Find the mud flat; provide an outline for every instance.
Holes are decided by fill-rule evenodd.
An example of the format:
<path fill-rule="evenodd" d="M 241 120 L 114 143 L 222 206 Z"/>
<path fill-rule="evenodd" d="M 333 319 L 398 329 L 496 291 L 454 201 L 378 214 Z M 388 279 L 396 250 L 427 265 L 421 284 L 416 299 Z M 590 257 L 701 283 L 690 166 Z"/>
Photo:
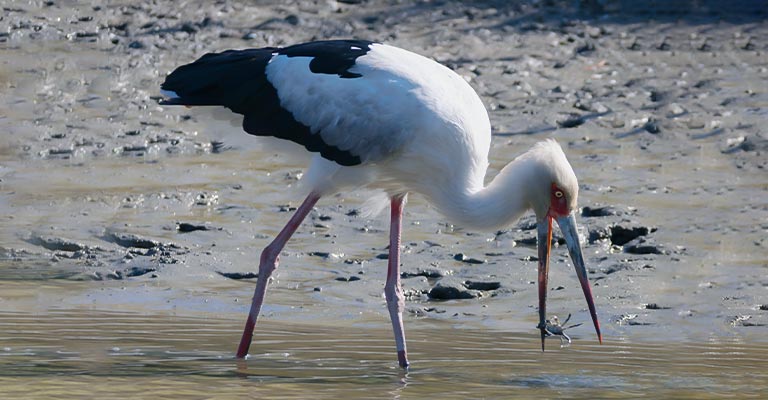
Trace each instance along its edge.
<path fill-rule="evenodd" d="M 23 311 L 65 306 L 245 315 L 259 253 L 300 200 L 292 193 L 304 164 L 258 144 L 244 148 L 220 138 L 220 126 L 195 110 L 159 107 L 159 84 L 170 70 L 207 52 L 234 48 L 280 46 L 314 39 L 355 37 L 383 41 L 433 57 L 464 76 L 483 97 L 494 128 L 491 173 L 540 139 L 555 137 L 564 147 L 581 181 L 581 224 L 588 265 L 606 337 L 670 341 L 731 337 L 765 341 L 768 309 L 768 131 L 768 26 L 764 9 L 723 10 L 711 8 L 685 15 L 674 9 L 646 13 L 605 7 L 600 14 L 575 2 L 446 2 L 440 3 L 383 1 L 277 2 L 259 6 L 246 2 L 121 3 L 44 1 L 4 4 L 0 27 L 0 217 L 0 284 L 16 294 L 0 296 L 1 308 Z M 438 320 L 515 332 L 532 332 L 535 325 L 535 222 L 529 217 L 501 232 L 471 232 L 445 221 L 416 195 L 407 206 L 403 275 L 409 314 L 406 326 Z M 365 218 L 359 213 L 367 192 L 322 200 L 285 252 L 267 301 L 264 318 L 290 322 L 387 326 L 383 295 L 387 238 L 385 217 Z M 552 312 L 588 321 L 564 248 L 556 248 L 553 259 L 550 301 Z M 577 341 L 593 339 L 588 329 L 573 332 Z M 43 297 L 40 282 L 50 285 Z"/>

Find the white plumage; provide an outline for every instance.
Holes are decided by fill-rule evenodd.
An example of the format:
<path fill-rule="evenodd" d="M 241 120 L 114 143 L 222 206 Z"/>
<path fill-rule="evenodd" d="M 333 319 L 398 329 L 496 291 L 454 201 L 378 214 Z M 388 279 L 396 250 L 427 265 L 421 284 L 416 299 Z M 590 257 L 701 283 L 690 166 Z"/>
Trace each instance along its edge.
<path fill-rule="evenodd" d="M 446 67 L 422 56 L 388 45 L 372 44 L 369 53 L 359 57 L 351 71 L 362 75 L 365 79 L 345 79 L 335 75 L 311 73 L 308 66 L 311 57 L 274 56 L 266 68 L 267 76 L 276 89 L 283 107 L 290 110 L 296 119 L 331 144 L 360 156 L 363 164 L 346 169 L 316 156 L 304 178 L 306 186 L 324 194 L 363 184 L 369 187 L 383 189 L 392 194 L 413 191 L 423 193 L 422 187 L 435 186 L 434 176 L 426 177 L 413 171 L 438 170 L 443 172 L 445 181 L 469 182 L 474 187 L 481 185 L 485 174 L 491 134 L 487 113 L 477 94 L 462 78 Z"/>
<path fill-rule="evenodd" d="M 310 194 L 280 234 L 262 253 L 257 289 L 237 356 L 247 355 L 254 326 L 264 297 L 268 279 L 287 240 L 321 196 L 356 187 L 380 188 L 390 196 L 392 205 L 389 266 L 385 292 L 395 335 L 399 361 L 404 368 L 408 365 L 402 321 L 404 302 L 399 277 L 399 251 L 402 211 L 407 193 L 420 193 L 451 221 L 476 229 L 495 229 L 513 224 L 526 210 L 533 209 L 537 217 L 539 246 L 539 307 L 542 350 L 544 346 L 547 278 L 552 220 L 556 220 L 564 233 L 599 339 L 600 331 L 576 231 L 575 216 L 579 183 L 560 146 L 553 140 L 542 141 L 506 166 L 488 185 L 484 184 L 491 138 L 490 121 L 479 97 L 464 79 L 439 63 L 411 52 L 391 46 L 362 40 L 309 42 L 280 49 L 267 48 L 209 54 L 173 72 L 162 86 L 168 104 L 199 105 L 220 105 L 244 116 L 243 127 L 250 134 L 288 139 L 315 153 L 303 180 Z"/>

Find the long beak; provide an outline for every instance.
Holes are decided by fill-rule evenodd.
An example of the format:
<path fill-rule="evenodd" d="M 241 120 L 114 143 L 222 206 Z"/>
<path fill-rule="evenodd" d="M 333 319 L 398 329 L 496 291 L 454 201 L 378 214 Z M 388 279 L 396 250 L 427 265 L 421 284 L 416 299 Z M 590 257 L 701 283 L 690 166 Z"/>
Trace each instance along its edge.
<path fill-rule="evenodd" d="M 602 343 L 602 337 L 594 303 L 580 246 L 574 216 L 571 214 L 565 217 L 558 217 L 557 221 L 565 238 L 569 252 L 586 299 L 599 341 Z M 552 233 L 552 217 L 545 217 L 545 221 L 538 221 L 537 227 L 538 233 L 538 256 L 539 260 L 538 279 L 539 301 L 539 313 L 540 321 L 538 327 L 541 333 L 542 352 L 545 348 L 546 326 L 546 308 L 549 262 Z"/>
<path fill-rule="evenodd" d="M 541 332 L 541 343 L 542 351 L 545 351 L 545 337 L 547 336 L 546 327 L 546 308 L 548 280 L 549 258 L 552 234 L 552 220 L 548 215 L 543 221 L 539 220 L 537 223 L 538 263 L 539 261 L 538 273 L 539 314 L 540 321 L 537 327 Z"/>
<path fill-rule="evenodd" d="M 573 263 L 585 297 L 599 342 L 602 344 L 602 337 L 591 289 L 580 246 L 574 215 L 572 213 L 567 216 L 557 218 L 558 224 L 565 238 L 569 253 Z"/>

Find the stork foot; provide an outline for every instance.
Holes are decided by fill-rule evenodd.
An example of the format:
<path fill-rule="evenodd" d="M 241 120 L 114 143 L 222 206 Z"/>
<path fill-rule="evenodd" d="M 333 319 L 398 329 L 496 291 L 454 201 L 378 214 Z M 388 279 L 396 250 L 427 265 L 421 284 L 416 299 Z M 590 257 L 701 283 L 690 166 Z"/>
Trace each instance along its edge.
<path fill-rule="evenodd" d="M 401 350 L 399 351 L 398 352 L 398 359 L 400 367 L 407 370 L 410 364 L 407 359 L 406 351 L 405 350 Z"/>

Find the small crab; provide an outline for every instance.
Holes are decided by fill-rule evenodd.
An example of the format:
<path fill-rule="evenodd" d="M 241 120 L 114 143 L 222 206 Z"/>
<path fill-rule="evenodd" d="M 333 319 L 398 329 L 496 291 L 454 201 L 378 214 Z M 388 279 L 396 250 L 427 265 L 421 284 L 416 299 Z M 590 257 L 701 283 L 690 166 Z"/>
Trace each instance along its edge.
<path fill-rule="evenodd" d="M 562 325 L 557 316 L 553 316 L 550 320 L 546 320 L 546 324 L 544 330 L 546 336 L 560 336 L 561 346 L 563 343 L 563 338 L 565 338 L 570 345 L 571 339 L 564 331 L 568 329 L 582 325 L 582 323 L 571 325 L 566 327 L 565 324 L 567 324 L 571 317 L 570 313 L 564 322 L 563 320 Z"/>

